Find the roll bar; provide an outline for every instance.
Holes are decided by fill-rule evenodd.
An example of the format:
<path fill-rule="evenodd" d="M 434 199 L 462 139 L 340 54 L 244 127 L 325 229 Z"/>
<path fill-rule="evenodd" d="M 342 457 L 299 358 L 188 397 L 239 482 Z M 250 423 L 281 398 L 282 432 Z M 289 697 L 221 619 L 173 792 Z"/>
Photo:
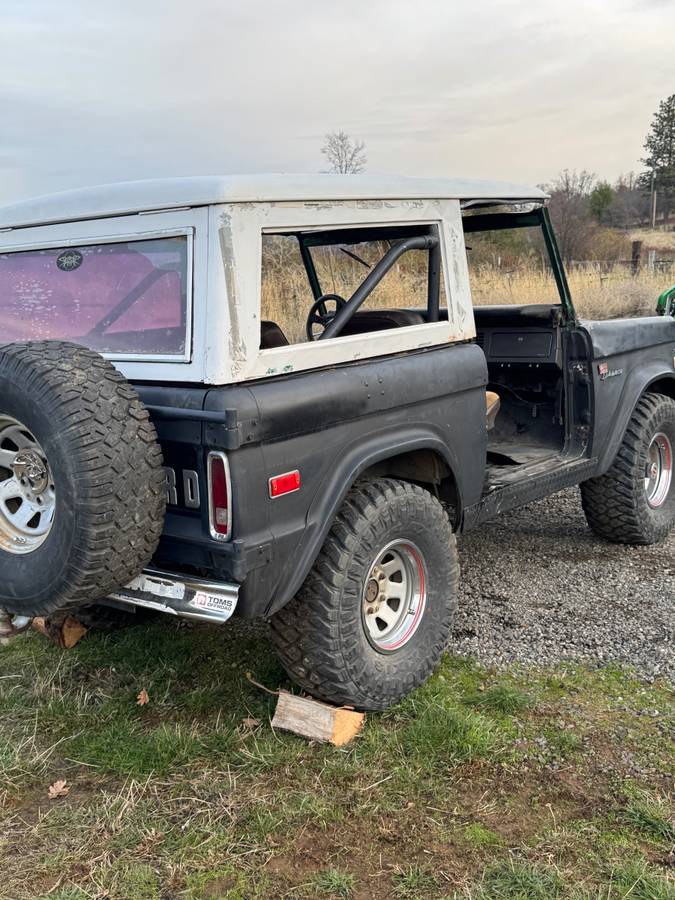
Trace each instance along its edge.
<path fill-rule="evenodd" d="M 429 281 L 431 286 L 431 269 L 440 270 L 440 250 L 438 237 L 434 235 L 423 235 L 404 239 L 391 247 L 369 273 L 318 339 L 323 340 L 337 336 L 343 328 L 398 260 L 402 256 L 411 250 L 431 250 L 429 266 Z M 428 311 L 432 321 L 438 321 L 438 285 L 435 291 L 430 290 L 428 298 Z"/>

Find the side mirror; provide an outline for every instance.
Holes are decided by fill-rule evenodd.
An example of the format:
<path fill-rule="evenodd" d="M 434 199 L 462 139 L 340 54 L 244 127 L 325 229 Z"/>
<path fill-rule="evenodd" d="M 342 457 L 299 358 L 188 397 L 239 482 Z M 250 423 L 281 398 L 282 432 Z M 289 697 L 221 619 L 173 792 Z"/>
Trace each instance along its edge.
<path fill-rule="evenodd" d="M 669 316 L 668 315 L 675 317 L 675 285 L 662 293 L 658 298 L 656 310 L 657 315 Z"/>

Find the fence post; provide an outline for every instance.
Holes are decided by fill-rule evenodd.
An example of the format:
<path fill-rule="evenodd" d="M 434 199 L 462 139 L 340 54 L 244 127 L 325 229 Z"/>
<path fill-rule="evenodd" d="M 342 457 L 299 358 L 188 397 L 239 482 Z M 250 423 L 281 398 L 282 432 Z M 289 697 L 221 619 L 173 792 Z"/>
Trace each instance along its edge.
<path fill-rule="evenodd" d="M 640 240 L 636 240 L 632 242 L 631 263 L 631 270 L 633 275 L 637 275 L 639 272 L 641 260 L 642 248 L 643 242 Z"/>

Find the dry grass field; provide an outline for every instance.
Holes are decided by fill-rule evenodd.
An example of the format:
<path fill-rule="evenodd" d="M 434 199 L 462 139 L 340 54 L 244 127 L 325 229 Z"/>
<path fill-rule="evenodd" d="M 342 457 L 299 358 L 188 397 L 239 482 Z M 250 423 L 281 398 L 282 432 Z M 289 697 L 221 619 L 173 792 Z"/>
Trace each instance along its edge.
<path fill-rule="evenodd" d="M 576 311 L 581 318 L 600 319 L 646 316 L 654 313 L 657 298 L 663 290 L 675 283 L 675 264 L 669 269 L 651 272 L 644 268 L 635 278 L 624 266 L 616 266 L 605 272 L 600 265 L 575 268 L 568 272 L 568 280 Z M 554 286 L 548 274 L 539 269 L 531 268 L 508 273 L 491 269 L 483 269 L 475 274 L 472 283 L 474 302 L 478 304 L 527 303 L 555 302 Z"/>
<path fill-rule="evenodd" d="M 657 298 L 661 292 L 675 283 L 675 261 L 673 264 L 650 271 L 645 267 L 634 277 L 626 265 L 607 266 L 589 263 L 582 267 L 574 266 L 567 274 L 575 309 L 580 318 L 601 319 L 647 316 L 654 313 Z M 557 303 L 557 291 L 551 275 L 540 267 L 529 265 L 508 270 L 485 265 L 474 269 L 470 275 L 474 305 Z M 312 300 L 302 268 L 278 261 L 276 265 L 267 264 L 262 289 L 263 317 L 281 324 L 289 339 L 295 341 L 303 340 L 305 317 Z M 392 271 L 368 300 L 364 308 L 423 308 L 426 304 L 426 272 L 418 267 L 398 265 Z M 365 270 L 354 263 L 335 270 L 320 272 L 322 288 L 348 298 L 363 276 Z"/>
<path fill-rule="evenodd" d="M 643 246 L 647 249 L 654 249 L 658 251 L 671 253 L 675 253 L 675 231 L 667 231 L 659 229 L 641 229 L 633 232 L 629 235 L 631 240 L 639 240 L 643 242 Z"/>

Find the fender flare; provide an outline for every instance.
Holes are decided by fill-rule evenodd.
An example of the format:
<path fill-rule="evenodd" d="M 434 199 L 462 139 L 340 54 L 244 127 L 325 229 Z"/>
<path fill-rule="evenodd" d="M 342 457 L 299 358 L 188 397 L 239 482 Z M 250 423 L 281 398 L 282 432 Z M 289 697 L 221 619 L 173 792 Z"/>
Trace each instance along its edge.
<path fill-rule="evenodd" d="M 304 536 L 296 553 L 287 561 L 279 582 L 280 588 L 272 597 L 264 615 L 269 616 L 281 609 L 297 593 L 310 571 L 323 545 L 341 506 L 356 480 L 365 471 L 377 463 L 408 452 L 424 449 L 438 453 L 447 465 L 457 487 L 457 497 L 460 514 L 463 507 L 463 490 L 458 459 L 453 449 L 430 428 L 421 429 L 419 425 L 406 429 L 384 429 L 371 434 L 368 441 L 355 443 L 320 485 L 308 509 Z"/>
<path fill-rule="evenodd" d="M 650 387 L 658 381 L 667 381 L 673 384 L 673 393 L 675 397 L 675 372 L 671 369 L 665 368 L 661 361 L 657 361 L 634 370 L 630 373 L 620 397 L 617 416 L 613 428 L 599 457 L 597 475 L 605 473 L 612 465 L 621 446 L 626 430 L 641 397 L 648 392 Z"/>

